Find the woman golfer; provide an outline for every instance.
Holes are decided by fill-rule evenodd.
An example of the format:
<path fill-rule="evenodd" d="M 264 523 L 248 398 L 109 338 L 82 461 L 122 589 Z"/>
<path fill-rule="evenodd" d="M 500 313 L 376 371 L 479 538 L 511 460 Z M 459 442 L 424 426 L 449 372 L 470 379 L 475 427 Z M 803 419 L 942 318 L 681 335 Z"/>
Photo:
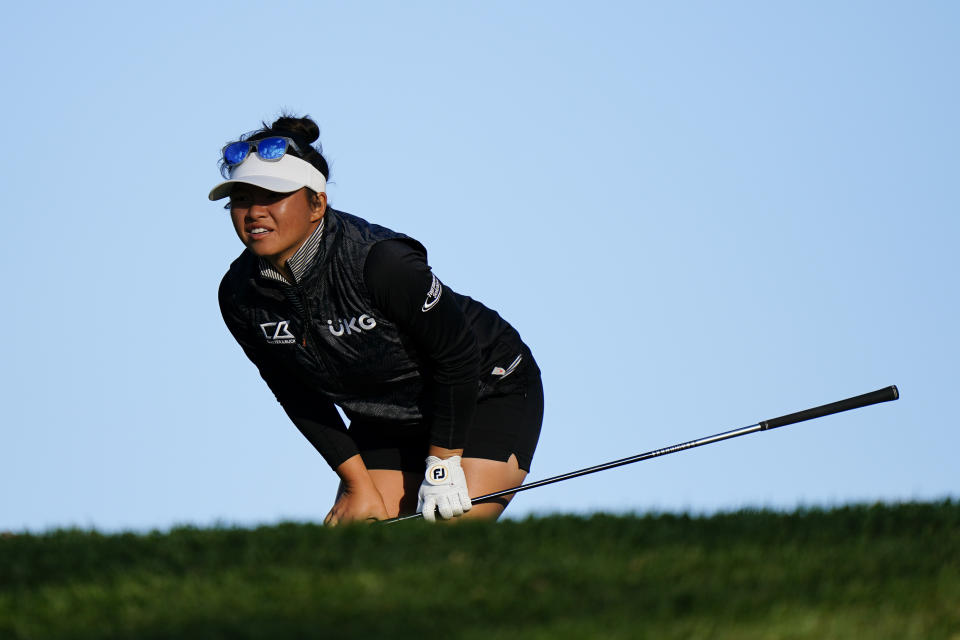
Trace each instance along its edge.
<path fill-rule="evenodd" d="M 325 524 L 389 518 L 422 510 L 425 518 L 499 517 L 509 500 L 471 505 L 470 498 L 520 485 L 530 468 L 542 421 L 543 397 L 539 368 L 517 332 L 494 311 L 446 286 L 429 268 L 426 248 L 410 237 L 329 207 L 325 187 L 330 171 L 318 145 L 319 127 L 309 118 L 280 117 L 276 122 L 223 147 L 221 170 L 227 179 L 210 190 L 210 200 L 227 198 L 234 229 L 246 248 L 231 265 L 218 290 L 224 322 L 294 423 L 340 477 L 340 487 Z M 350 419 L 347 429 L 335 405 Z"/>

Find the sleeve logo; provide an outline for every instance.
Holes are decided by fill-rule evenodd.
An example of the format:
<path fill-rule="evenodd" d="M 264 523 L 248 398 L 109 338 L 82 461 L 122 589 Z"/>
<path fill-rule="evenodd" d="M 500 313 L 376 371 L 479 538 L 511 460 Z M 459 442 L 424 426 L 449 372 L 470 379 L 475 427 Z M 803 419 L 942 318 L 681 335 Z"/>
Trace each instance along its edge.
<path fill-rule="evenodd" d="M 422 307 L 422 312 L 426 312 L 433 308 L 440 300 L 442 293 L 442 285 L 436 275 L 433 275 L 431 286 L 428 292 L 427 297 Z"/>
<path fill-rule="evenodd" d="M 518 367 L 522 360 L 522 354 L 519 354 L 513 362 L 506 367 L 495 366 L 491 372 L 491 375 L 500 377 L 501 380 L 512 374 Z"/>

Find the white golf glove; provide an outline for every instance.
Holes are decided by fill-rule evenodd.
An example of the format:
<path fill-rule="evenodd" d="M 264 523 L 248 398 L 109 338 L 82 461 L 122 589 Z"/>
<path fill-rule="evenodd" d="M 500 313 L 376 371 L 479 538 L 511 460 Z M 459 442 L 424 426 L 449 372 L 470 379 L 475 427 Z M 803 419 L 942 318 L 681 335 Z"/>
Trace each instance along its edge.
<path fill-rule="evenodd" d="M 461 466 L 461 457 L 456 455 L 442 460 L 435 456 L 428 456 L 426 460 L 426 474 L 418 494 L 418 510 L 422 512 L 424 519 L 431 522 L 435 521 L 435 509 L 439 509 L 441 519 L 448 519 L 458 516 L 471 509 L 472 505 L 467 488 L 465 476 Z"/>

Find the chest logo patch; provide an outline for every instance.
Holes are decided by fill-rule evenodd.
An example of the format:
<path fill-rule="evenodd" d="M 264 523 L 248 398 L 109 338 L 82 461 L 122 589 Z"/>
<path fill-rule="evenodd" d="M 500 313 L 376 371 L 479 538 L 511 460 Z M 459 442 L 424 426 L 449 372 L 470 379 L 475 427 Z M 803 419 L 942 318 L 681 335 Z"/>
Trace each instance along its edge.
<path fill-rule="evenodd" d="M 327 320 L 328 328 L 331 334 L 337 337 L 343 336 L 344 334 L 351 335 L 354 333 L 360 333 L 371 330 L 377 326 L 376 320 L 367 314 L 362 314 L 359 318 L 355 317 L 348 319 L 338 319 L 336 329 L 333 320 Z"/>
<path fill-rule="evenodd" d="M 271 322 L 263 323 L 259 325 L 264 336 L 269 344 L 291 344 L 295 342 L 295 337 L 290 333 L 288 321 L 282 320 L 278 322 Z"/>

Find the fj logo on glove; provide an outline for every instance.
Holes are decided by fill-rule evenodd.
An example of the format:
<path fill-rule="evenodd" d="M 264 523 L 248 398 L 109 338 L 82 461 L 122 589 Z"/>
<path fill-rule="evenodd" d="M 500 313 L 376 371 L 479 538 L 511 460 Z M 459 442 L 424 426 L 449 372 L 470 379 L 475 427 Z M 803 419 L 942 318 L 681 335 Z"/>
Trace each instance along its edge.
<path fill-rule="evenodd" d="M 358 318 L 354 317 L 349 319 L 339 319 L 335 329 L 333 320 L 327 320 L 328 328 L 331 334 L 338 337 L 345 334 L 350 335 L 354 333 L 362 333 L 363 330 L 369 331 L 377 326 L 376 320 L 367 314 L 363 314 Z"/>
<path fill-rule="evenodd" d="M 448 478 L 448 471 L 445 465 L 441 464 L 434 464 L 427 469 L 426 474 L 426 478 L 429 483 L 435 485 L 444 484 Z"/>
<path fill-rule="evenodd" d="M 426 300 L 422 307 L 422 311 L 426 312 L 433 308 L 439 301 L 442 294 L 442 285 L 436 275 L 433 275 L 431 286 L 428 292 Z"/>
<path fill-rule="evenodd" d="M 291 344 L 295 342 L 295 337 L 289 332 L 288 321 L 283 320 L 278 322 L 273 322 L 263 323 L 259 325 L 266 339 L 269 344 Z"/>

